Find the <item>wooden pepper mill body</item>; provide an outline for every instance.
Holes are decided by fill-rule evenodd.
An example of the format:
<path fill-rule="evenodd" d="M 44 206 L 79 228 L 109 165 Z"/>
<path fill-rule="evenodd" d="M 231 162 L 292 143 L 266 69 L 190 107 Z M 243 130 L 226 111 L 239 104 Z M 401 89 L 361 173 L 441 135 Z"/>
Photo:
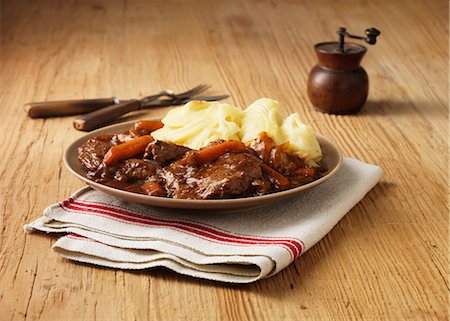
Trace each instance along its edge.
<path fill-rule="evenodd" d="M 369 86 L 367 72 L 360 66 L 360 62 L 367 50 L 366 47 L 357 44 L 349 43 L 345 44 L 344 52 L 338 52 L 338 42 L 317 43 L 314 47 L 318 60 L 318 64 L 314 66 L 309 75 L 307 89 L 309 98 L 314 107 L 323 112 L 335 114 L 351 114 L 359 112 L 367 99 Z"/>

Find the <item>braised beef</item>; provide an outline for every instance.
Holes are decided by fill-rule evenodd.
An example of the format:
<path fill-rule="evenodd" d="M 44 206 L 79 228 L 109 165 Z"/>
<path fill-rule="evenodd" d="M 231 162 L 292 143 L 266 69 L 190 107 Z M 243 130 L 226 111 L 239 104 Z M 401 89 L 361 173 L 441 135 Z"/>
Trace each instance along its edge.
<path fill-rule="evenodd" d="M 293 175 L 296 170 L 297 169 L 305 166 L 304 160 L 295 155 L 290 154 L 287 149 L 287 145 L 282 145 L 272 149 L 270 155 L 270 159 L 268 164 L 273 168 L 285 176 L 289 176 Z"/>
<path fill-rule="evenodd" d="M 103 135 L 91 138 L 78 149 L 78 158 L 80 161 L 82 166 L 89 171 L 94 171 L 98 169 L 102 163 L 105 155 L 109 149 L 113 144 L 111 140 L 113 136 L 111 135 Z"/>
<path fill-rule="evenodd" d="M 260 158 L 265 162 L 268 163 L 270 162 L 271 152 L 272 148 L 274 148 L 275 144 L 273 140 L 264 132 L 259 135 L 259 137 L 251 141 L 249 146 L 251 150 L 255 152 L 258 156 Z"/>
<path fill-rule="evenodd" d="M 198 184 L 199 189 L 198 194 L 202 199 L 217 198 L 228 198 L 237 195 L 243 194 L 248 191 L 254 181 L 262 177 L 262 173 L 261 168 L 255 158 L 245 153 L 228 153 L 219 158 L 218 160 L 201 170 L 199 172 L 201 178 Z"/>
<path fill-rule="evenodd" d="M 306 166 L 303 160 L 296 155 L 289 153 L 289 144 L 284 144 L 276 146 L 273 140 L 264 132 L 256 139 L 250 142 L 250 148 L 255 151 L 259 158 L 263 160 L 267 164 L 280 173 L 287 176 L 291 176 L 297 168 Z"/>
<path fill-rule="evenodd" d="M 107 166 L 103 161 L 105 155 L 112 146 L 124 143 L 137 137 L 141 133 L 137 133 L 132 130 L 121 134 L 99 136 L 90 139 L 78 149 L 78 157 L 83 167 L 87 170 L 86 177 L 102 184 L 127 191 L 154 196 L 184 199 L 216 199 L 246 197 L 268 194 L 287 188 L 297 187 L 315 180 L 323 176 L 327 172 L 323 167 L 308 167 L 302 158 L 289 152 L 289 148 L 287 144 L 276 146 L 273 140 L 265 134 L 261 134 L 259 138 L 253 141 L 246 148 L 231 148 L 228 143 L 216 148 L 212 146 L 226 142 L 222 140 L 215 141 L 198 151 L 171 143 L 159 141 L 154 141 L 147 145 L 143 156 L 135 156 Z"/>
<path fill-rule="evenodd" d="M 114 178 L 120 181 L 135 180 L 144 180 L 156 173 L 157 167 L 154 163 L 141 159 L 128 159 L 119 163 L 115 167 L 117 168 Z"/>
<path fill-rule="evenodd" d="M 191 198 L 195 198 L 196 179 L 194 176 L 196 173 L 196 168 L 191 166 L 182 164 L 179 162 L 175 162 L 164 168 L 161 173 L 161 177 L 165 183 L 165 188 L 169 197 L 186 199 Z"/>
<path fill-rule="evenodd" d="M 166 183 L 166 188 L 170 197 L 177 198 L 203 199 L 220 198 L 229 198 L 238 195 L 243 194 L 251 188 L 254 181 L 262 177 L 261 169 L 258 165 L 259 160 L 252 156 L 245 153 L 227 153 L 215 161 L 200 167 L 187 166 L 176 162 L 166 168 L 162 175 Z"/>
<path fill-rule="evenodd" d="M 157 196 L 161 197 L 166 196 L 166 194 L 165 185 L 163 179 L 158 175 L 154 175 L 148 179 L 142 186 L 142 191 L 146 194 L 152 196 Z"/>
<path fill-rule="evenodd" d="M 263 173 L 262 177 L 258 179 L 255 179 L 252 183 L 251 194 L 254 195 L 262 195 L 270 193 L 270 191 L 274 189 L 273 185 L 268 177 Z"/>
<path fill-rule="evenodd" d="M 121 182 L 125 182 L 141 180 L 145 180 L 155 174 L 159 167 L 160 166 L 156 163 L 141 159 L 128 159 L 117 163 L 118 164 L 107 166 L 103 163 L 97 170 L 88 172 L 86 176 L 91 179 L 98 182 L 104 182 L 108 180 L 115 180 Z"/>
<path fill-rule="evenodd" d="M 111 140 L 115 146 L 116 145 L 121 144 L 129 141 L 137 137 L 137 136 L 132 130 L 126 132 L 113 135 L 113 136 Z"/>
<path fill-rule="evenodd" d="M 160 164 L 160 165 L 164 165 L 169 163 L 175 160 L 177 160 L 184 156 L 184 154 L 190 150 L 190 148 L 182 146 L 167 142 L 159 141 L 152 141 L 147 147 L 144 154 L 144 158 L 153 160 Z"/>

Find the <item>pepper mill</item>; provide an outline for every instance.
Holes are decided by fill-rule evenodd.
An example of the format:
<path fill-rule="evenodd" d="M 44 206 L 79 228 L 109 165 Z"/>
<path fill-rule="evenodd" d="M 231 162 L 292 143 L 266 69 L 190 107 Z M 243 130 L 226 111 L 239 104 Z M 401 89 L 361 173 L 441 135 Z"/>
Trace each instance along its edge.
<path fill-rule="evenodd" d="M 367 29 L 365 32 L 366 37 L 353 35 L 348 33 L 345 28 L 339 28 L 337 32 L 339 38 L 339 42 L 327 42 L 317 43 L 314 47 L 318 60 L 318 64 L 314 66 L 309 75 L 307 89 L 309 98 L 314 107 L 320 111 L 333 114 L 353 114 L 359 112 L 367 99 L 368 91 L 368 77 L 366 71 L 360 66 L 360 62 L 367 50 L 366 47 L 358 44 L 345 42 L 345 37 L 363 40 L 367 43 L 372 45 L 376 43 L 376 38 L 380 35 L 380 31 L 374 28 Z"/>

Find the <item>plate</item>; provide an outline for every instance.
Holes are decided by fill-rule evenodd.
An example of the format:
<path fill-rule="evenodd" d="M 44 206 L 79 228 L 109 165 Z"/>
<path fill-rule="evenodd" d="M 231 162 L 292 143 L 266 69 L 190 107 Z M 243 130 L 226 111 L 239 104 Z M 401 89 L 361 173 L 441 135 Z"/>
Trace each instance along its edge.
<path fill-rule="evenodd" d="M 112 125 L 96 130 L 74 141 L 66 150 L 64 156 L 64 162 L 67 168 L 77 177 L 93 188 L 121 199 L 142 204 L 160 207 L 187 209 L 215 209 L 219 210 L 228 209 L 242 209 L 267 205 L 287 198 L 296 196 L 300 194 L 304 191 L 323 183 L 328 180 L 338 171 L 342 164 L 342 155 L 338 147 L 328 139 L 320 135 L 316 135 L 322 149 L 323 157 L 322 163 L 324 167 L 328 168 L 328 172 L 324 176 L 317 180 L 307 184 L 291 189 L 266 195 L 242 198 L 210 200 L 196 200 L 176 199 L 144 195 L 126 191 L 103 185 L 90 180 L 84 176 L 86 171 L 81 165 L 77 157 L 79 147 L 90 138 L 96 136 L 103 134 L 112 134 L 125 131 L 132 127 L 135 121 Z"/>

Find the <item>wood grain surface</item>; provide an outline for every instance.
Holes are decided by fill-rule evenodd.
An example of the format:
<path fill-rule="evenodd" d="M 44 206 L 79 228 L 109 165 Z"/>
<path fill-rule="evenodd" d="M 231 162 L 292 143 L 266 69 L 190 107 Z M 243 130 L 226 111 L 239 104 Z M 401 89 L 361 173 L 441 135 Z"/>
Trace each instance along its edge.
<path fill-rule="evenodd" d="M 343 320 L 447 320 L 449 287 L 448 268 L 448 2 L 444 0 L 307 1 L 12 1 L 2 0 L 1 4 L 0 111 L 2 140 L 0 161 L 1 185 L 0 210 L 0 320 Z M 65 148 L 84 133 L 72 129 L 72 118 L 28 119 L 23 110 L 25 102 L 34 101 L 118 96 L 122 98 L 138 97 L 165 88 L 183 90 L 200 83 L 210 83 L 213 87 L 208 93 L 228 93 L 232 95 L 228 102 L 244 107 L 259 97 L 266 96 L 279 100 L 284 107 L 283 113 L 297 112 L 320 133 L 334 140 L 348 156 L 379 165 L 384 169 L 383 179 L 323 240 L 283 271 L 271 278 L 247 285 L 230 285 L 194 279 L 160 269 L 134 273 L 72 263 L 53 253 L 51 247 L 56 238 L 37 234 L 25 235 L 22 226 L 40 216 L 46 206 L 62 199 L 83 185 L 64 168 L 62 158 Z M 312 48 L 315 43 L 337 39 L 335 31 L 340 25 L 357 34 L 374 25 L 382 31 L 379 42 L 370 48 L 362 63 L 370 77 L 369 99 L 361 113 L 350 116 L 333 116 L 315 111 L 307 99 L 306 84 L 308 73 L 317 61 Z M 130 119 L 163 116 L 170 108 L 133 113 Z"/>

